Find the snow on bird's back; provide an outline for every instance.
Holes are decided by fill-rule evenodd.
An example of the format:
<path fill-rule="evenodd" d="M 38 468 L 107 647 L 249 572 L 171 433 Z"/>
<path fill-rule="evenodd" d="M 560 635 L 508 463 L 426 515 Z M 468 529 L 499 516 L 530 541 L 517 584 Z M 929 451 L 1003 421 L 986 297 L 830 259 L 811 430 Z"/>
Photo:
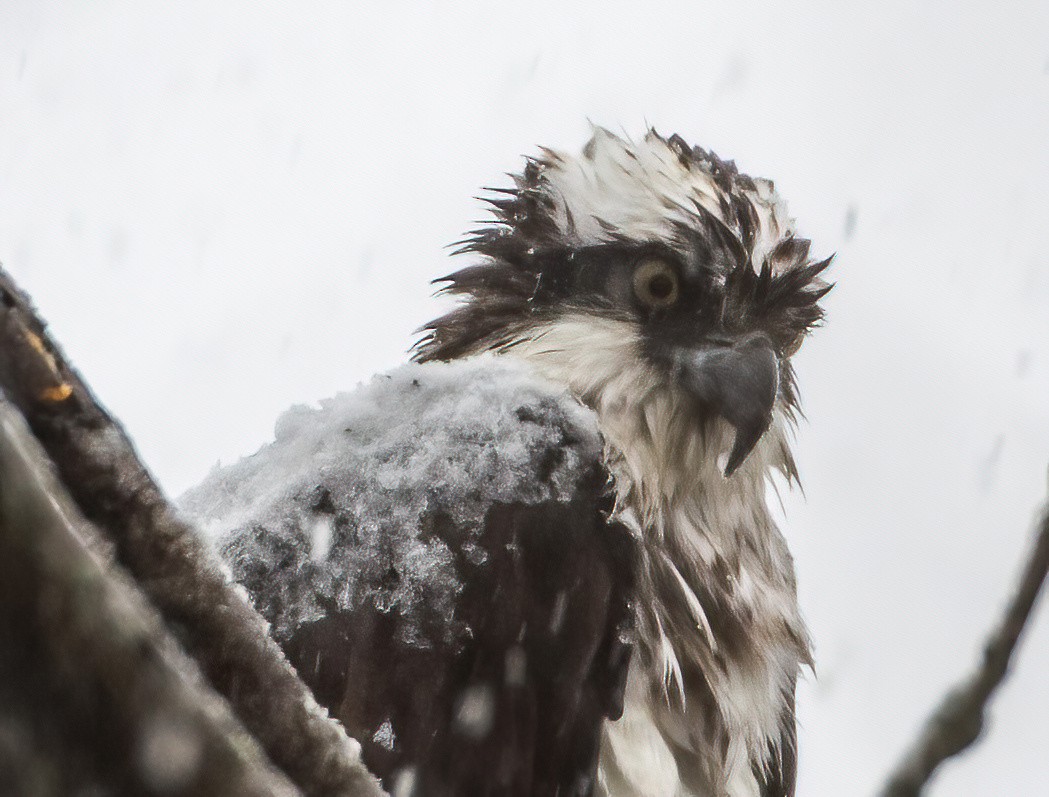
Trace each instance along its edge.
<path fill-rule="evenodd" d="M 474 543 L 488 510 L 496 503 L 567 502 L 600 459 L 601 441 L 593 415 L 555 386 L 536 377 L 523 366 L 507 359 L 485 357 L 449 364 L 406 365 L 314 407 L 296 406 L 277 421 L 274 441 L 240 462 L 216 470 L 179 500 L 183 511 L 212 539 L 280 637 L 335 606 L 348 612 L 367 599 L 380 608 L 410 616 L 425 603 L 428 611 L 447 617 L 461 584 L 454 556 L 463 555 L 478 565 L 485 553 Z"/>

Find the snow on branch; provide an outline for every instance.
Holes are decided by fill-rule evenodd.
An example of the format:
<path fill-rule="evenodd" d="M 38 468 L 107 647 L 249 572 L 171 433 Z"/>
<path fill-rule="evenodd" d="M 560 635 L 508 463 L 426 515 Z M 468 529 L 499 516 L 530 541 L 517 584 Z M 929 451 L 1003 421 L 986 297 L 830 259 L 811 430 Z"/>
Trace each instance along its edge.
<path fill-rule="evenodd" d="M 189 525 L 179 518 L 139 459 L 125 431 L 97 402 L 78 374 L 70 367 L 22 292 L 7 273 L 0 268 L 0 389 L 26 420 L 82 515 L 99 529 L 113 547 L 117 562 L 127 569 L 213 685 L 228 701 L 271 758 L 305 794 L 372 797 L 383 793 L 360 759 L 360 746 L 320 708 L 268 634 L 265 622 L 224 574 L 219 561 Z"/>
<path fill-rule="evenodd" d="M 882 797 L 915 797 L 920 794 L 938 767 L 949 758 L 961 753 L 978 739 L 984 727 L 986 707 L 992 695 L 1007 675 L 1011 658 L 1049 571 L 1049 504 L 1047 504 L 1037 528 L 1033 547 L 1024 567 L 1018 586 L 999 625 L 994 629 L 984 646 L 982 661 L 973 673 L 949 692 L 927 721 L 918 738 L 902 758 L 882 792 Z"/>

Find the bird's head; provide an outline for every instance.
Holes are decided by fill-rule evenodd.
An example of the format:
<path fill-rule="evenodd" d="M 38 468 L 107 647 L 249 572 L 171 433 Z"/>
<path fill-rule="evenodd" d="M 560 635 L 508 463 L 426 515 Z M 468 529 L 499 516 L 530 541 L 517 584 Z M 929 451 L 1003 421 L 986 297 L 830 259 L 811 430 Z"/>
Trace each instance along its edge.
<path fill-rule="evenodd" d="M 823 314 L 818 302 L 831 287 L 819 277 L 830 261 L 809 260 L 809 241 L 798 237 L 771 182 L 742 175 L 733 164 L 673 136 L 667 139 L 652 131 L 636 143 L 597 128 L 579 157 L 546 150 L 529 160 L 512 188 L 492 190 L 493 223 L 472 232 L 457 251 L 481 256 L 481 261 L 438 280 L 444 292 L 464 299 L 455 309 L 425 326 L 414 356 L 418 361 L 449 360 L 488 351 L 522 355 L 606 417 L 632 415 L 672 436 L 675 419 L 684 415 L 693 427 L 721 417 L 735 432 L 723 469 L 729 476 L 739 467 L 771 424 L 777 408 L 791 418 L 798 405 L 790 359 Z"/>

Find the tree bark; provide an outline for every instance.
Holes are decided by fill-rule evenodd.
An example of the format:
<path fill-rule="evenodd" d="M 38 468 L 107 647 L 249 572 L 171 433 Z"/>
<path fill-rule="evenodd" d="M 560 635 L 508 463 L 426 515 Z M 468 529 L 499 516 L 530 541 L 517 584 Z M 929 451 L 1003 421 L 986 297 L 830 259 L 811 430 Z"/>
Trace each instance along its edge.
<path fill-rule="evenodd" d="M 216 689 L 228 699 L 236 714 L 281 769 L 304 793 L 321 796 L 373 797 L 384 792 L 360 760 L 360 746 L 320 708 L 267 633 L 266 625 L 238 588 L 225 578 L 218 560 L 191 528 L 181 520 L 138 458 L 126 433 L 97 402 L 79 375 L 71 368 L 24 296 L 7 273 L 0 269 L 0 389 L 23 415 L 82 514 L 112 543 L 117 561 L 132 575 Z"/>
<path fill-rule="evenodd" d="M 4 709 L 0 734 L 0 785 L 22 795 L 61 795 L 94 786 L 105 791 L 171 797 L 198 795 L 266 795 L 292 797 L 301 793 L 272 764 L 231 712 L 227 703 L 204 683 L 194 664 L 184 655 L 155 612 L 129 580 L 99 556 L 95 536 L 47 468 L 46 459 L 16 411 L 0 395 L 0 702 Z"/>

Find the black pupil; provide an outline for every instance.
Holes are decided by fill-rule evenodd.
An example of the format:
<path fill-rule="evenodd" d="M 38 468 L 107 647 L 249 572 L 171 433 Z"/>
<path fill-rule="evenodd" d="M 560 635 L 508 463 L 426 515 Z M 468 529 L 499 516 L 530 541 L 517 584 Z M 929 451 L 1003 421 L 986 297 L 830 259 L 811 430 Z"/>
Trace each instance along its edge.
<path fill-rule="evenodd" d="M 670 276 L 664 274 L 660 274 L 653 277 L 649 282 L 648 287 L 650 294 L 654 299 L 661 300 L 665 300 L 672 294 L 674 287 L 673 281 Z"/>

